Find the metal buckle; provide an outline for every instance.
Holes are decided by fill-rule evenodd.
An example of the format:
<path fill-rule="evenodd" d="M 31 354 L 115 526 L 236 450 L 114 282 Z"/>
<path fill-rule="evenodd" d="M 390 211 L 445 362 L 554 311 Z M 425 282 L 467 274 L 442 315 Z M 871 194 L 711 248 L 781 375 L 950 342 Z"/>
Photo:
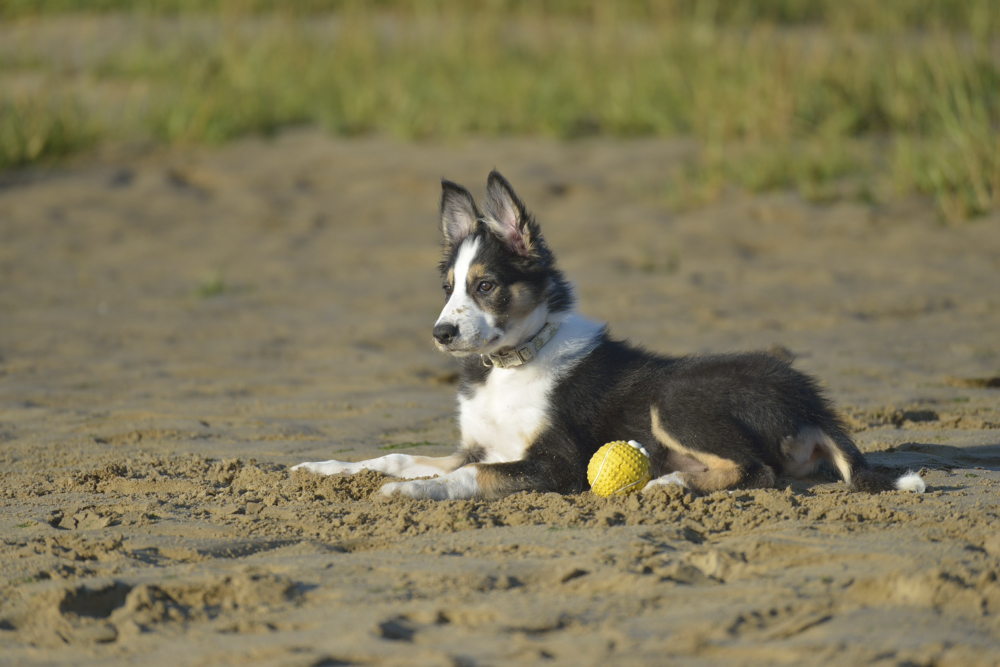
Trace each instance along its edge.
<path fill-rule="evenodd" d="M 521 365 L 523 363 L 515 350 L 502 354 L 493 355 L 492 359 L 496 364 L 499 360 L 499 366 L 505 369 Z"/>
<path fill-rule="evenodd" d="M 502 354 L 480 355 L 483 365 L 487 367 L 509 368 L 519 366 L 529 362 L 536 358 L 539 349 L 552 339 L 559 325 L 547 324 L 539 334 L 531 341 L 519 347 Z"/>
<path fill-rule="evenodd" d="M 516 349 L 516 353 L 522 364 L 527 363 L 535 358 L 535 353 L 531 345 L 529 344 Z"/>
<path fill-rule="evenodd" d="M 532 360 L 535 356 L 532 350 L 523 347 L 501 354 L 481 355 L 484 366 L 493 366 L 504 369 L 519 366 Z"/>

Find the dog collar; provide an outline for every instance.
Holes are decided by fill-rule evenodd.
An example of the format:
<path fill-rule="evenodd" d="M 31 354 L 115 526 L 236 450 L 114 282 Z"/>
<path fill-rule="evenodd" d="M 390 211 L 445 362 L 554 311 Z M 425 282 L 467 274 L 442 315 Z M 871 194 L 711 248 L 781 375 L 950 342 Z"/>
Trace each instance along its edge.
<path fill-rule="evenodd" d="M 506 369 L 522 365 L 534 359 L 539 351 L 552 339 L 559 328 L 559 324 L 547 323 L 538 334 L 524 344 L 505 353 L 497 353 L 480 356 L 485 367 L 493 366 Z"/>

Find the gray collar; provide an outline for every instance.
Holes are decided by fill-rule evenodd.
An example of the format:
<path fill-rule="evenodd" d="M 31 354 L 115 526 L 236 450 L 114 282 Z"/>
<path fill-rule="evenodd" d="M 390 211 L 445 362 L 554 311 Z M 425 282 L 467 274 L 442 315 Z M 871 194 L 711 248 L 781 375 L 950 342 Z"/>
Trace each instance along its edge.
<path fill-rule="evenodd" d="M 536 358 L 538 352 L 552 339 L 559 328 L 560 324 L 546 323 L 544 327 L 531 339 L 525 343 L 505 353 L 495 353 L 481 356 L 484 366 L 493 366 L 506 369 L 523 365 Z"/>

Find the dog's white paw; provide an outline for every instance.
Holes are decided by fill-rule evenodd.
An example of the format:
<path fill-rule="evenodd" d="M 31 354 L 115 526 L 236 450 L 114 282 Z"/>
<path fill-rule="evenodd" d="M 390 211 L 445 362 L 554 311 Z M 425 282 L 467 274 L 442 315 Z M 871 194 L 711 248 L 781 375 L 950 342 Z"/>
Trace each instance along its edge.
<path fill-rule="evenodd" d="M 379 495 L 385 498 L 398 494 L 416 499 L 442 500 L 451 499 L 463 499 L 476 497 L 479 492 L 479 486 L 477 482 L 477 469 L 473 466 L 467 466 L 442 476 L 428 479 L 393 482 L 384 485 L 379 491 Z"/>
<path fill-rule="evenodd" d="M 643 488 L 643 491 L 649 490 L 658 486 L 663 486 L 676 485 L 686 489 L 688 487 L 684 482 L 679 472 L 674 472 L 652 480 Z"/>
<path fill-rule="evenodd" d="M 334 460 L 320 462 L 304 462 L 292 467 L 291 471 L 303 470 L 324 475 L 330 475 L 340 473 L 351 473 L 356 472 L 353 468 L 353 464 Z"/>
<path fill-rule="evenodd" d="M 449 498 L 447 484 L 436 480 L 410 480 L 412 481 L 392 482 L 383 485 L 379 491 L 380 496 L 387 498 L 397 494 L 417 499 L 443 500 Z"/>

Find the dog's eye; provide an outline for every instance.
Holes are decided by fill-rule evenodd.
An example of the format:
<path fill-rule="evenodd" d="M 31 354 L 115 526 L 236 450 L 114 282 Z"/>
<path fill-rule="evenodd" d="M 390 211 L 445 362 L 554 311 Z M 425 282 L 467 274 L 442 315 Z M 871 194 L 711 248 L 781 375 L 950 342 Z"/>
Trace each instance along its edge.
<path fill-rule="evenodd" d="M 452 292 L 452 286 L 448 284 L 445 284 L 442 286 L 446 294 L 446 295 L 450 296 Z"/>
<path fill-rule="evenodd" d="M 487 293 L 494 289 L 494 284 L 486 281 L 481 281 L 478 286 L 478 290 L 482 293 Z"/>

